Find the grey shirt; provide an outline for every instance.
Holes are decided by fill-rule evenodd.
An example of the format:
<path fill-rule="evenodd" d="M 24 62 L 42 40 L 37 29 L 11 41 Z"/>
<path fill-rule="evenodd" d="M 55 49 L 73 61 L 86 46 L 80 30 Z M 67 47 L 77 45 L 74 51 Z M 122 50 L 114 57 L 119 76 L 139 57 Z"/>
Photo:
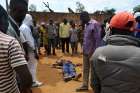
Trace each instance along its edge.
<path fill-rule="evenodd" d="M 53 23 L 53 25 L 48 24 L 50 25 L 47 25 L 48 38 L 49 39 L 55 39 L 56 35 L 56 27 Z"/>

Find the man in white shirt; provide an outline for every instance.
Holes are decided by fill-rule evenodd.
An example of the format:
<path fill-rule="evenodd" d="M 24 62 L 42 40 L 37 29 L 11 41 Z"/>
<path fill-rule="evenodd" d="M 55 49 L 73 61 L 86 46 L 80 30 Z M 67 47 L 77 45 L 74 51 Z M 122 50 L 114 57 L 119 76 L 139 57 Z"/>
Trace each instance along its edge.
<path fill-rule="evenodd" d="M 26 41 L 27 41 L 28 47 L 28 56 L 29 58 L 28 63 L 28 67 L 32 75 L 33 81 L 33 82 L 32 86 L 35 87 L 41 86 L 43 84 L 41 82 L 37 81 L 36 76 L 37 65 L 38 61 L 35 57 L 35 43 L 32 33 L 30 26 L 33 26 L 33 20 L 31 15 L 27 14 L 26 14 L 25 18 L 22 25 L 21 24 L 20 30 L 22 34 L 23 32 L 23 35 Z"/>

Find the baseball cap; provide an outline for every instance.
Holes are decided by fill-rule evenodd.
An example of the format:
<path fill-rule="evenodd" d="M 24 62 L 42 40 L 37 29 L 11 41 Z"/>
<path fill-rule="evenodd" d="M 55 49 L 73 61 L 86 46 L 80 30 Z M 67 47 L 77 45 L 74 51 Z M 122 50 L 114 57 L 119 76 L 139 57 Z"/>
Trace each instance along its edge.
<path fill-rule="evenodd" d="M 110 27 L 112 28 L 123 29 L 128 30 L 126 29 L 131 29 L 135 27 L 135 22 L 136 22 L 134 17 L 133 14 L 130 13 L 125 11 L 126 12 L 120 12 L 113 16 L 110 22 Z M 131 26 L 129 25 L 131 22 Z M 132 29 L 132 31 L 133 31 L 133 30 Z"/>

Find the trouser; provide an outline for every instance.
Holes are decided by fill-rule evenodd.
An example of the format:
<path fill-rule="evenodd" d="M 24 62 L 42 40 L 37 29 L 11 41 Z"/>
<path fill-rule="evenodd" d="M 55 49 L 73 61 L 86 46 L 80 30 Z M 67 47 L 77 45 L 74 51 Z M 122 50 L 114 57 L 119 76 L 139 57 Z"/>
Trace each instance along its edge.
<path fill-rule="evenodd" d="M 89 61 L 90 57 L 87 55 L 83 55 L 83 86 L 88 86 L 89 82 L 89 75 L 91 67 L 90 60 Z"/>
<path fill-rule="evenodd" d="M 65 53 L 65 44 L 66 46 L 66 52 L 69 53 L 69 38 L 61 38 L 62 46 L 62 52 Z"/>
<path fill-rule="evenodd" d="M 59 41 L 61 41 L 59 37 L 56 37 L 55 41 L 56 39 L 56 46 L 55 44 L 56 48 L 60 48 L 61 46 L 61 42 Z"/>
<path fill-rule="evenodd" d="M 36 82 L 37 81 L 36 77 L 37 63 L 38 63 L 36 57 L 35 59 L 35 55 L 34 52 L 30 52 L 29 54 L 28 67 L 33 79 L 33 82 Z"/>
<path fill-rule="evenodd" d="M 71 42 L 72 54 L 77 53 L 77 51 L 78 43 L 76 42 Z"/>
<path fill-rule="evenodd" d="M 69 62 L 65 62 L 67 63 L 63 63 L 63 69 L 64 75 L 67 75 L 69 77 L 75 77 L 76 76 L 76 72 L 74 64 L 73 64 Z"/>
<path fill-rule="evenodd" d="M 48 56 L 49 54 L 48 49 L 48 45 L 46 45 L 48 44 L 44 45 L 45 51 Z"/>
<path fill-rule="evenodd" d="M 48 39 L 48 53 L 51 54 L 51 50 L 53 49 L 53 54 L 55 54 L 55 39 Z"/>

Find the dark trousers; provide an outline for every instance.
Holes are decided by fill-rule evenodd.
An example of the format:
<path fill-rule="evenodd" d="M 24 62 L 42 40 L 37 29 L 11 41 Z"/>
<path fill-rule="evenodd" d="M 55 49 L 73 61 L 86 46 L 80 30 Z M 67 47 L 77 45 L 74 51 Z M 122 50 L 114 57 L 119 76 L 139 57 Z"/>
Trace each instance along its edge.
<path fill-rule="evenodd" d="M 56 43 L 55 45 L 55 39 L 48 39 L 48 53 L 51 54 L 51 50 L 53 49 L 53 54 L 55 54 L 55 47 Z"/>
<path fill-rule="evenodd" d="M 66 46 L 66 52 L 69 53 L 69 38 L 61 38 L 62 46 L 62 52 L 65 53 L 65 44 Z"/>
<path fill-rule="evenodd" d="M 56 45 L 55 44 L 56 48 L 61 48 L 61 41 L 59 37 L 55 37 L 57 38 L 55 39 Z"/>

